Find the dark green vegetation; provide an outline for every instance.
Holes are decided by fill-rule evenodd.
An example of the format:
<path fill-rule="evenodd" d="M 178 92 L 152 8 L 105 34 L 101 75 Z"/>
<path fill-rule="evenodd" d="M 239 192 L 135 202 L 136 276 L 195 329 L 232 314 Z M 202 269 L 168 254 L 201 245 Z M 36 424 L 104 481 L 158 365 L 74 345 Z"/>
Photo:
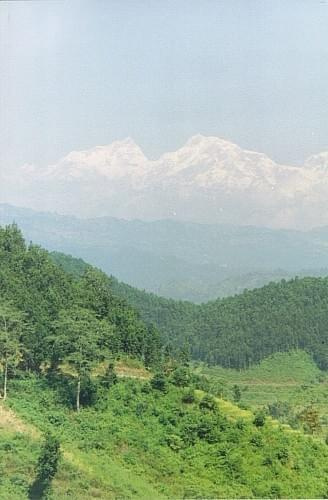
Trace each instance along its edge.
<path fill-rule="evenodd" d="M 201 302 L 242 292 L 245 288 L 249 289 L 262 286 L 271 281 L 278 281 L 284 278 L 289 279 L 295 276 L 323 276 L 328 274 L 327 229 L 323 228 L 307 232 L 224 225 L 199 224 L 169 220 L 146 222 L 137 220 L 129 221 L 107 217 L 85 220 L 67 216 L 45 213 L 0 204 L 0 224 L 7 224 L 16 221 L 22 229 L 25 237 L 51 250 L 62 251 L 82 258 L 106 272 L 132 285 L 166 297 Z"/>
<path fill-rule="evenodd" d="M 203 338 L 204 350 L 213 348 L 204 340 L 223 341 L 216 329 L 222 318 L 234 333 L 232 317 L 238 310 L 244 328 L 251 305 L 244 298 L 253 297 L 254 320 L 260 316 L 260 303 L 255 292 L 247 292 L 237 304 L 238 297 L 200 306 L 161 299 L 126 286 L 78 260 L 57 254 L 51 256 L 38 246 L 26 245 L 16 225 L 0 229 L 0 319 L 1 365 L 4 383 L 8 386 L 8 399 L 0 404 L 1 460 L 0 498 L 44 498 L 85 500 L 91 498 L 240 498 L 267 497 L 321 498 L 328 496 L 328 447 L 314 427 L 317 416 L 313 409 L 303 416 L 313 436 L 305 435 L 302 429 L 293 430 L 272 420 L 260 403 L 258 412 L 246 411 L 221 397 L 221 393 L 237 403 L 243 403 L 245 391 L 240 382 L 223 380 L 216 372 L 208 378 L 188 368 L 188 350 L 195 354 L 201 340 L 199 326 L 204 323 Z M 289 284 L 268 286 L 272 312 L 275 296 L 281 301 L 280 295 L 272 292 Z M 301 287 L 291 295 L 295 301 L 300 294 L 301 312 L 304 294 Z M 323 305 L 324 292 L 315 294 L 315 304 Z M 159 336 L 154 323 L 161 327 L 162 341 Z M 282 349 L 279 336 L 274 349 Z M 322 372 L 314 364 L 315 376 Z M 140 314 L 127 302 L 139 307 Z M 233 349 L 235 340 L 232 336 L 229 340 Z M 313 280 L 321 285 L 326 280 Z M 213 314 L 212 324 L 207 315 Z M 269 308 L 261 307 L 266 314 Z"/>
<path fill-rule="evenodd" d="M 21 369 L 39 372 L 48 366 L 54 372 L 63 361 L 71 364 L 79 375 L 87 376 L 91 368 L 91 360 L 104 361 L 108 357 L 122 353 L 138 357 L 149 366 L 160 357 L 160 344 L 157 332 L 153 327 L 147 327 L 141 320 L 138 314 L 122 299 L 113 294 L 107 283 L 109 279 L 102 273 L 89 267 L 80 279 L 67 273 L 60 267 L 56 265 L 45 250 L 33 245 L 26 246 L 21 234 L 15 225 L 0 229 L 0 325 L 1 361 L 5 374 L 9 371 L 13 372 L 18 365 Z"/>
<path fill-rule="evenodd" d="M 328 278 L 298 278 L 288 281 L 283 280 L 278 283 L 271 283 L 259 289 L 247 291 L 239 295 L 197 305 L 184 301 L 175 301 L 144 292 L 118 281 L 113 277 L 108 279 L 108 285 L 114 293 L 123 298 L 136 309 L 147 324 L 155 324 L 161 333 L 164 344 L 169 344 L 174 348 L 187 348 L 193 358 L 213 365 L 217 364 L 230 368 L 245 368 L 262 360 L 274 353 L 298 349 L 307 351 L 314 359 L 318 366 L 323 369 L 328 369 Z M 69 272 L 81 274 L 88 266 L 80 260 L 54 253 L 51 257 Z"/>
<path fill-rule="evenodd" d="M 29 499 L 36 499 L 46 497 L 51 491 L 51 484 L 58 470 L 58 465 L 60 458 L 60 444 L 58 438 L 48 432 L 44 443 L 38 460 L 35 480 L 31 486 L 29 492 Z"/>
<path fill-rule="evenodd" d="M 294 349 L 304 350 L 311 354 L 320 368 L 328 369 L 328 278 L 297 278 L 292 280 L 269 284 L 260 289 L 250 290 L 236 296 L 217 300 L 201 305 L 164 299 L 135 289 L 113 280 L 113 289 L 138 310 L 145 321 L 154 323 L 161 330 L 164 341 L 173 345 L 188 346 L 192 357 L 214 365 L 219 364 L 225 367 L 244 369 L 274 353 Z"/>

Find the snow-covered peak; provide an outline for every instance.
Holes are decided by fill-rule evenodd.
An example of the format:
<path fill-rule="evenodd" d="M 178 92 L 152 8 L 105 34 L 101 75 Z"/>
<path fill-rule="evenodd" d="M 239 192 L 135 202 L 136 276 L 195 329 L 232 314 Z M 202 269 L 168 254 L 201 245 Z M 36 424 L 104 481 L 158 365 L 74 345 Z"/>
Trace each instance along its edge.
<path fill-rule="evenodd" d="M 201 134 L 196 134 L 188 139 L 186 143 L 185 142 L 185 147 L 189 147 L 203 149 L 216 147 L 214 148 L 236 148 L 241 149 L 237 145 L 229 141 L 223 139 L 216 136 L 205 136 Z"/>
<path fill-rule="evenodd" d="M 323 169 L 327 171 L 328 171 L 328 152 L 324 152 L 317 154 L 313 155 L 307 159 L 304 166 L 310 169 Z"/>
<path fill-rule="evenodd" d="M 51 166 L 39 168 L 32 165 L 26 165 L 20 169 L 20 175 L 13 176 L 12 184 L 14 193 L 21 188 L 22 199 L 26 199 L 25 205 L 51 210 L 60 209 L 62 213 L 90 215 L 110 215 L 123 218 L 138 217 L 147 219 L 175 217 L 202 222 L 223 222 L 243 224 L 257 224 L 280 227 L 304 227 L 328 222 L 328 152 L 312 156 L 303 167 L 298 167 L 278 164 L 262 153 L 246 150 L 231 142 L 220 138 L 198 134 L 192 137 L 179 149 L 163 154 L 158 160 L 149 160 L 135 142 L 130 138 L 80 151 L 73 151 Z M 5 179 L 6 193 L 11 180 Z"/>
<path fill-rule="evenodd" d="M 48 173 L 53 176 L 59 178 L 80 178 L 88 176 L 102 176 L 108 178 L 116 178 L 134 174 L 143 174 L 148 164 L 148 160 L 140 148 L 132 138 L 115 141 L 109 145 L 99 146 L 86 150 L 78 151 L 73 151 L 60 160 L 57 164 L 53 165 L 48 168 Z"/>

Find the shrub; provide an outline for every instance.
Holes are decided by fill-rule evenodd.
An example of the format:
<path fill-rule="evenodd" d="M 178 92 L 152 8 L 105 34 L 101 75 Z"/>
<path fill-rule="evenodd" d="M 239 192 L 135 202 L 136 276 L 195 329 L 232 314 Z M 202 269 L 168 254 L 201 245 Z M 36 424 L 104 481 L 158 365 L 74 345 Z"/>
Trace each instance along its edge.
<path fill-rule="evenodd" d="M 109 363 L 109 364 L 104 375 L 101 379 L 101 385 L 107 389 L 108 389 L 113 385 L 117 383 L 118 379 L 118 378 L 114 370 L 114 365 L 113 363 Z"/>
<path fill-rule="evenodd" d="M 164 393 L 167 392 L 167 382 L 166 378 L 164 374 L 159 372 L 160 373 L 156 373 L 150 382 L 152 388 L 159 391 L 164 392 Z"/>
<path fill-rule="evenodd" d="M 202 399 L 199 404 L 199 408 L 202 410 L 213 411 L 217 409 L 217 404 L 213 396 L 206 394 Z"/>
<path fill-rule="evenodd" d="M 264 413 L 263 412 L 260 412 L 256 413 L 254 418 L 253 423 L 256 427 L 263 427 L 265 423 L 266 417 Z"/>
<path fill-rule="evenodd" d="M 235 403 L 236 403 L 240 402 L 241 398 L 241 391 L 240 387 L 236 384 L 234 384 L 233 389 L 233 399 Z"/>
<path fill-rule="evenodd" d="M 36 472 L 36 478 L 34 482 L 30 487 L 29 496 L 30 499 L 40 499 L 44 498 L 48 495 L 51 485 L 52 480 L 56 474 L 60 457 L 60 444 L 57 438 L 53 434 L 47 433 L 38 461 Z"/>
<path fill-rule="evenodd" d="M 289 458 L 289 452 L 287 448 L 281 448 L 277 453 L 277 457 L 280 462 L 285 465 L 288 462 Z"/>
<path fill-rule="evenodd" d="M 189 391 L 183 394 L 182 398 L 182 402 L 186 404 L 191 404 L 195 402 L 195 397 L 194 392 L 193 390 L 189 390 Z"/>
<path fill-rule="evenodd" d="M 171 379 L 170 379 L 173 384 L 179 387 L 185 387 L 189 385 L 190 381 L 190 377 L 189 370 L 185 367 L 179 367 L 175 369 L 171 375 Z"/>
<path fill-rule="evenodd" d="M 166 437 L 166 441 L 169 447 L 174 451 L 179 451 L 183 446 L 183 441 L 181 437 L 175 434 L 171 434 Z"/>
<path fill-rule="evenodd" d="M 263 446 L 263 440 L 261 435 L 259 434 L 254 434 L 250 440 L 250 443 L 254 446 L 259 448 Z"/>

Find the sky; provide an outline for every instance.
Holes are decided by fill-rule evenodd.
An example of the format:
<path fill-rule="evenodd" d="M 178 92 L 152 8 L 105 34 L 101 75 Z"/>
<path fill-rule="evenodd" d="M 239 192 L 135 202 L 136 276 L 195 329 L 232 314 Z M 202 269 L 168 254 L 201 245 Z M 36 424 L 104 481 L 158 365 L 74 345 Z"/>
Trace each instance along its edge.
<path fill-rule="evenodd" d="M 328 150 L 328 3 L 324 0 L 103 0 L 71 1 L 0 1 L 0 171 L 9 170 L 27 163 L 43 166 L 53 163 L 70 151 L 84 149 L 130 136 L 139 144 L 148 157 L 157 158 L 160 154 L 180 148 L 189 137 L 198 133 L 218 136 L 236 143 L 245 148 L 266 153 L 278 163 L 301 164 L 309 155 Z"/>

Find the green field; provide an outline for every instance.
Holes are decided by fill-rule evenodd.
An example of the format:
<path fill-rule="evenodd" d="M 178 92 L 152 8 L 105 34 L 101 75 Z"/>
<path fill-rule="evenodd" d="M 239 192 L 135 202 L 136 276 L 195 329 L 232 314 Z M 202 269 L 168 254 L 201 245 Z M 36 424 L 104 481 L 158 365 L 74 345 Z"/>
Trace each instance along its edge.
<path fill-rule="evenodd" d="M 234 398 L 233 385 L 238 385 L 241 391 L 241 399 L 239 404 L 255 408 L 266 407 L 270 404 L 278 402 L 287 402 L 295 412 L 300 412 L 305 408 L 311 405 L 317 409 L 319 413 L 321 428 L 320 434 L 324 437 L 328 430 L 328 373 L 320 370 L 309 355 L 303 351 L 292 351 L 288 353 L 277 353 L 258 364 L 246 370 L 240 370 L 226 369 L 218 366 L 210 367 L 200 364 L 195 366 L 196 373 L 202 373 L 217 383 L 223 394 L 230 399 Z"/>

